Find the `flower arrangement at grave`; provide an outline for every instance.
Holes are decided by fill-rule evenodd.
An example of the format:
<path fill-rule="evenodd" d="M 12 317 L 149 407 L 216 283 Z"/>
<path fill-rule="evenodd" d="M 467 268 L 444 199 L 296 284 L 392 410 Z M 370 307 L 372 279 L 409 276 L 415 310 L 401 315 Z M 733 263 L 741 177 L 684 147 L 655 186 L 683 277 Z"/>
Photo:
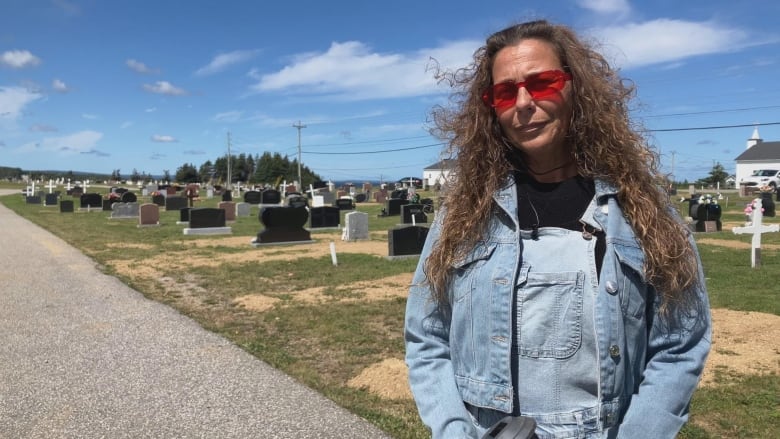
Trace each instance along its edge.
<path fill-rule="evenodd" d="M 744 207 L 744 212 L 746 215 L 746 226 L 750 226 L 752 223 L 752 214 L 756 207 L 756 203 L 759 199 L 755 199 L 748 203 L 747 203 L 745 209 Z M 761 213 L 765 212 L 765 208 L 763 206 L 761 209 Z"/>
<path fill-rule="evenodd" d="M 108 194 L 106 194 L 108 195 L 104 198 L 108 200 L 119 201 L 121 198 L 119 194 L 112 192 Z"/>
<path fill-rule="evenodd" d="M 717 198 L 709 194 L 705 195 L 701 195 L 699 198 L 699 204 L 718 204 L 718 202 Z"/>
<path fill-rule="evenodd" d="M 153 197 L 161 195 L 161 192 L 157 191 L 153 191 L 149 194 L 152 198 Z"/>
<path fill-rule="evenodd" d="M 773 193 L 775 192 L 775 188 L 773 186 L 765 185 L 764 185 L 759 188 L 759 192 L 763 194 L 766 193 Z"/>

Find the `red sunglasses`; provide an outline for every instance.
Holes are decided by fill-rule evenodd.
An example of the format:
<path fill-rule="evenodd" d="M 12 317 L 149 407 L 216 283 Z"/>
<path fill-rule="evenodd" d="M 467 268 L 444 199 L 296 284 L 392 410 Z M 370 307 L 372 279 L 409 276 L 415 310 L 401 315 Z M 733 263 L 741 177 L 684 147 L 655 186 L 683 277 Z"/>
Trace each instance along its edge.
<path fill-rule="evenodd" d="M 555 94 L 561 91 L 564 87 L 566 82 L 572 79 L 571 74 L 558 70 L 550 70 L 537 73 L 529 76 L 523 81 L 515 83 L 507 82 L 496 84 L 484 91 L 481 97 L 485 104 L 497 110 L 505 110 L 515 105 L 519 91 L 521 87 L 525 88 L 533 100 L 541 99 Z"/>

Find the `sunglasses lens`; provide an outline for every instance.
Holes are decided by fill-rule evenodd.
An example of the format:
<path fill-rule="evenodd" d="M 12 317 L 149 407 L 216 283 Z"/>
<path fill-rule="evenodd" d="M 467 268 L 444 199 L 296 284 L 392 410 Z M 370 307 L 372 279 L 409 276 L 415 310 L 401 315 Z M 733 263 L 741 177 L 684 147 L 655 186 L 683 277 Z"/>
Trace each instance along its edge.
<path fill-rule="evenodd" d="M 513 106 L 516 102 L 518 90 L 516 85 L 512 83 L 502 83 L 494 86 L 492 92 L 493 96 L 492 105 L 496 108 L 500 109 Z"/>
<path fill-rule="evenodd" d="M 543 72 L 539 74 L 528 78 L 525 82 L 525 88 L 534 99 L 537 99 L 551 95 L 562 90 L 565 84 L 565 79 L 561 76 L 554 73 L 556 72 Z"/>

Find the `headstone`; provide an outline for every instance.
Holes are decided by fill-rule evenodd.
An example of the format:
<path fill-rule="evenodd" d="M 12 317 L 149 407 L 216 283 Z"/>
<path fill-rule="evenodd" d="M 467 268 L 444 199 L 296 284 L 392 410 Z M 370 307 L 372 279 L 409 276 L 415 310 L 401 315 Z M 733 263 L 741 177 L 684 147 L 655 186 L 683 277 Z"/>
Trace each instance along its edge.
<path fill-rule="evenodd" d="M 394 198 L 389 198 L 386 203 L 387 215 L 390 216 L 401 215 L 401 206 L 408 204 L 410 202 L 406 199 Z"/>
<path fill-rule="evenodd" d="M 61 200 L 60 203 L 60 212 L 63 213 L 70 213 L 74 212 L 74 202 L 71 200 Z"/>
<path fill-rule="evenodd" d="M 26 197 L 26 203 L 29 204 L 41 204 L 41 197 L 38 195 L 32 195 Z"/>
<path fill-rule="evenodd" d="M 387 199 L 388 199 L 386 190 L 384 189 L 374 194 L 374 199 L 376 203 L 382 204 L 386 203 Z"/>
<path fill-rule="evenodd" d="M 412 224 L 427 223 L 427 217 L 423 210 L 424 206 L 421 204 L 407 204 L 401 206 L 401 216 L 403 224 Z"/>
<path fill-rule="evenodd" d="M 190 211 L 192 208 L 187 207 L 179 210 L 180 214 L 180 219 L 178 223 L 176 224 L 188 224 L 189 222 L 190 215 Z"/>
<path fill-rule="evenodd" d="M 308 207 L 308 199 L 300 194 L 291 194 L 286 196 L 286 205 L 289 207 Z"/>
<path fill-rule="evenodd" d="M 112 205 L 112 209 L 110 219 L 137 219 L 139 216 L 139 205 L 137 202 L 131 203 L 117 202 Z"/>
<path fill-rule="evenodd" d="M 166 211 L 177 211 L 188 206 L 187 198 L 180 196 L 172 196 L 168 195 L 165 200 L 165 205 Z"/>
<path fill-rule="evenodd" d="M 356 194 L 354 199 L 356 203 L 362 203 L 366 201 L 367 199 L 367 195 L 364 193 L 359 193 L 357 194 Z"/>
<path fill-rule="evenodd" d="M 229 190 L 227 189 L 226 188 L 222 194 L 222 200 L 223 202 L 227 202 L 232 201 L 233 197 L 232 196 L 232 192 Z"/>
<path fill-rule="evenodd" d="M 714 223 L 715 231 L 722 231 L 721 214 L 721 208 L 720 204 L 706 203 L 704 204 L 698 204 L 697 209 L 695 230 L 698 232 L 705 232 L 712 228 L 713 224 L 705 224 L 708 223 Z"/>
<path fill-rule="evenodd" d="M 762 199 L 758 198 L 753 201 L 751 216 L 752 222 L 744 227 L 735 227 L 732 229 L 734 234 L 742 234 L 749 233 L 753 235 L 751 243 L 751 267 L 755 268 L 761 266 L 761 233 L 776 232 L 780 231 L 780 224 L 762 225 L 762 219 L 763 215 L 762 210 Z"/>
<path fill-rule="evenodd" d="M 325 202 L 324 201 L 324 197 L 321 195 L 313 195 L 312 200 L 312 207 L 321 207 L 326 206 Z"/>
<path fill-rule="evenodd" d="M 417 255 L 421 254 L 423 246 L 429 230 L 427 227 L 419 226 L 407 226 L 388 230 L 388 251 L 390 257 L 399 256 L 404 256 Z"/>
<path fill-rule="evenodd" d="M 139 212 L 139 226 L 142 227 L 155 226 L 159 226 L 159 220 L 160 216 L 159 211 L 159 205 L 152 203 L 145 203 L 140 205 Z"/>
<path fill-rule="evenodd" d="M 342 237 L 342 240 L 346 241 L 367 240 L 369 239 L 369 233 L 368 214 L 363 212 L 356 212 L 350 212 L 345 215 L 345 226 Z"/>
<path fill-rule="evenodd" d="M 132 192 L 127 191 L 121 194 L 121 201 L 127 203 L 132 203 L 137 202 L 137 196 Z"/>
<path fill-rule="evenodd" d="M 308 210 L 304 207 L 267 207 L 262 209 L 259 216 L 261 221 L 266 228 L 258 233 L 256 239 L 252 241 L 252 245 L 256 246 L 266 244 L 311 242 L 310 232 L 304 228 L 309 216 Z"/>
<path fill-rule="evenodd" d="M 218 208 L 191 208 L 189 211 L 189 227 L 184 229 L 183 232 L 185 235 L 194 234 L 228 234 L 232 232 L 231 227 L 226 227 L 225 214 L 225 210 Z"/>
<path fill-rule="evenodd" d="M 218 204 L 218 208 L 225 210 L 225 221 L 235 221 L 236 217 L 236 203 L 231 201 L 223 201 Z"/>
<path fill-rule="evenodd" d="M 340 223 L 340 209 L 332 206 L 322 206 L 320 207 L 312 207 L 309 212 L 310 218 L 310 229 L 321 228 L 338 228 Z"/>
<path fill-rule="evenodd" d="M 241 203 L 236 203 L 236 217 L 245 217 L 250 216 L 251 212 L 251 204 L 246 202 L 239 202 Z"/>
<path fill-rule="evenodd" d="M 101 195 L 97 193 L 90 193 L 86 194 L 82 194 L 80 197 L 80 208 L 85 209 L 89 209 L 96 208 L 102 210 L 102 203 L 103 199 Z"/>
<path fill-rule="evenodd" d="M 104 198 L 102 201 L 102 210 L 105 211 L 111 211 L 112 209 L 113 204 L 118 201 L 117 199 L 113 198 Z"/>
<path fill-rule="evenodd" d="M 281 204 L 282 198 L 281 194 L 278 190 L 272 189 L 267 189 L 263 191 L 262 190 L 261 195 L 262 195 L 260 204 L 267 205 L 277 205 Z"/>
<path fill-rule="evenodd" d="M 172 196 L 176 195 L 177 191 L 177 188 L 173 185 L 165 187 L 167 196 Z"/>
<path fill-rule="evenodd" d="M 249 191 L 245 192 L 243 197 L 245 203 L 252 205 L 256 205 L 261 204 L 262 200 L 262 192 L 254 190 Z"/>
<path fill-rule="evenodd" d="M 764 209 L 763 216 L 766 217 L 776 217 L 776 209 L 774 200 L 772 198 L 772 192 L 761 192 L 760 196 L 762 200 L 762 205 Z"/>
<path fill-rule="evenodd" d="M 153 203 L 158 205 L 159 206 L 166 206 L 166 197 L 163 195 L 158 193 L 152 196 L 152 201 Z"/>
<path fill-rule="evenodd" d="M 354 204 L 352 199 L 350 198 L 339 198 L 334 201 L 334 206 L 340 209 L 341 210 L 350 210 L 354 209 Z"/>
<path fill-rule="evenodd" d="M 45 205 L 48 206 L 57 206 L 58 204 L 58 194 L 54 193 L 50 193 L 45 195 Z"/>

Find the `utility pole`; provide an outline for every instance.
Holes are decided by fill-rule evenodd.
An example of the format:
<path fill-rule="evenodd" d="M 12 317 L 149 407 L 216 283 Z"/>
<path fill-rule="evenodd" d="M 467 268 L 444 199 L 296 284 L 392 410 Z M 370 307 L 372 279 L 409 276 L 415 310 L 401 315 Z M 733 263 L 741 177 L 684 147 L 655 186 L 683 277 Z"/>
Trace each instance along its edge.
<path fill-rule="evenodd" d="M 672 150 L 674 151 L 671 151 L 672 159 L 671 166 L 671 170 L 672 182 L 675 183 L 675 176 L 674 178 L 675 172 L 675 157 L 676 151 Z"/>
<path fill-rule="evenodd" d="M 302 181 L 301 172 L 301 129 L 306 127 L 306 125 L 301 124 L 300 120 L 295 124 L 291 125 L 298 130 L 298 166 L 297 170 L 298 178 L 298 183 L 299 187 L 297 188 L 299 191 L 302 190 L 303 185 Z"/>
<path fill-rule="evenodd" d="M 230 132 L 227 132 L 227 150 L 228 154 L 227 161 L 227 187 L 228 191 L 232 191 L 232 181 L 231 158 L 231 136 Z"/>

